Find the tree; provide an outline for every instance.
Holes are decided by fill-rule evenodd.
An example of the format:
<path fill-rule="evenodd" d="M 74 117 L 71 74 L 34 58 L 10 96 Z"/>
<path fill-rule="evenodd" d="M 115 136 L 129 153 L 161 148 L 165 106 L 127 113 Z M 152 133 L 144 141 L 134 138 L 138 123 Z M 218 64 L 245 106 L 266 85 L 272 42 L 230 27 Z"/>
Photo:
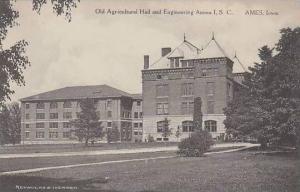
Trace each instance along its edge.
<path fill-rule="evenodd" d="M 117 126 L 115 125 L 114 124 L 112 128 L 108 128 L 107 131 L 107 142 L 109 143 L 113 142 L 120 141 L 120 132 Z"/>
<path fill-rule="evenodd" d="M 6 144 L 11 143 L 14 145 L 17 143 L 19 143 L 21 139 L 20 135 L 21 131 L 21 114 L 20 107 L 18 103 L 14 103 L 4 106 L 0 112 L 0 139 L 1 139 L 0 143 L 2 144 Z"/>
<path fill-rule="evenodd" d="M 173 129 L 169 128 L 169 124 L 170 120 L 169 121 L 166 117 L 163 121 L 162 133 L 161 131 L 161 133 L 163 138 L 166 138 L 170 136 L 171 134 L 172 136 L 172 130 Z"/>
<path fill-rule="evenodd" d="M 85 140 L 85 144 L 87 147 L 89 140 L 93 140 L 97 138 L 102 138 L 103 136 L 103 127 L 101 126 L 101 122 L 99 122 L 99 118 L 96 112 L 96 109 L 94 99 L 89 98 L 85 98 L 87 99 L 84 99 L 79 102 L 81 110 L 78 115 L 78 118 L 69 122 L 74 126 L 75 130 L 75 134 L 78 138 L 80 141 Z"/>
<path fill-rule="evenodd" d="M 180 127 L 178 125 L 176 132 L 175 131 L 175 136 L 177 139 L 178 140 L 181 135 Z"/>
<path fill-rule="evenodd" d="M 202 130 L 202 119 L 203 115 L 201 110 L 202 106 L 202 102 L 201 97 L 196 97 L 194 100 L 194 107 L 193 118 L 193 122 L 194 130 Z"/>
<path fill-rule="evenodd" d="M 11 89 L 11 83 L 13 82 L 20 86 L 26 85 L 25 84 L 23 73 L 26 68 L 30 65 L 28 58 L 25 54 L 25 49 L 28 44 L 28 42 L 24 40 L 20 40 L 6 50 L 3 49 L 3 42 L 8 34 L 8 29 L 19 24 L 15 21 L 19 16 L 19 11 L 15 10 L 13 4 L 14 0 L 4 0 L 0 2 L 0 106 L 3 106 L 5 101 L 10 100 L 10 95 L 15 92 Z M 53 7 L 53 11 L 58 15 L 64 15 L 66 19 L 70 22 L 71 20 L 71 16 L 72 8 L 76 8 L 77 4 L 80 0 L 51 0 Z M 33 10 L 39 13 L 43 5 L 47 3 L 47 0 L 33 0 Z"/>
<path fill-rule="evenodd" d="M 211 134 L 207 131 L 205 130 L 197 130 L 197 131 L 192 133 L 190 137 L 184 139 L 180 142 L 178 146 L 179 150 L 177 152 L 178 154 L 190 157 L 199 157 L 203 155 L 210 147 L 210 146 L 214 144 Z"/>
<path fill-rule="evenodd" d="M 228 132 L 241 136 L 253 136 L 257 138 L 263 146 L 268 142 L 276 145 L 287 144 L 297 145 L 297 131 L 299 128 L 299 119 L 295 116 L 299 113 L 300 83 L 300 33 L 300 28 L 290 29 L 281 29 L 281 38 L 274 48 L 270 48 L 264 45 L 259 51 L 259 56 L 262 63 L 255 63 L 254 67 L 249 68 L 250 72 L 246 77 L 244 82 L 246 89 L 239 92 L 238 94 L 225 110 L 226 118 L 224 122 Z M 273 50 L 276 50 L 277 54 L 273 55 Z"/>

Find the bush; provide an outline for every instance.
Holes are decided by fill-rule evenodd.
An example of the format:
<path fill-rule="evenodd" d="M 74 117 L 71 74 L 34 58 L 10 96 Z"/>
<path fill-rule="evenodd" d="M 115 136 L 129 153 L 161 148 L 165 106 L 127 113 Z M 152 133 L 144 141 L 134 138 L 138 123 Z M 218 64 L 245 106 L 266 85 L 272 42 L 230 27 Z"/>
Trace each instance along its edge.
<path fill-rule="evenodd" d="M 149 142 L 155 142 L 154 137 L 153 136 L 149 134 L 147 140 Z"/>
<path fill-rule="evenodd" d="M 179 150 L 178 149 L 177 153 L 184 156 L 193 157 L 198 157 L 203 155 L 210 147 L 210 146 L 214 144 L 214 142 L 210 133 L 206 131 L 202 130 L 192 133 L 191 136 L 188 138 L 186 138 L 181 141 L 178 146 Z"/>

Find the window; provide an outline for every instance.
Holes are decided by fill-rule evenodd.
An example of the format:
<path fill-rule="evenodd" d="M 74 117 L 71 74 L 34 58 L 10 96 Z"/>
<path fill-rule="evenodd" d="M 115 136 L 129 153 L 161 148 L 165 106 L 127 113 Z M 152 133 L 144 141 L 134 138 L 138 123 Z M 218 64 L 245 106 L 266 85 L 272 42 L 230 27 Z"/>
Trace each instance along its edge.
<path fill-rule="evenodd" d="M 63 122 L 63 128 L 71 128 L 71 123 L 69 122 Z"/>
<path fill-rule="evenodd" d="M 44 138 L 44 132 L 36 132 L 36 138 Z"/>
<path fill-rule="evenodd" d="M 207 101 L 207 113 L 209 114 L 213 114 L 214 112 L 214 101 Z"/>
<path fill-rule="evenodd" d="M 138 131 L 134 131 L 134 135 L 138 135 Z"/>
<path fill-rule="evenodd" d="M 179 58 L 175 58 L 175 68 L 179 68 L 180 67 L 179 64 Z"/>
<path fill-rule="evenodd" d="M 139 124 L 138 123 L 134 123 L 134 128 L 138 128 L 139 126 Z"/>
<path fill-rule="evenodd" d="M 141 105 L 141 101 L 137 101 L 137 106 L 140 106 Z"/>
<path fill-rule="evenodd" d="M 30 125 L 29 124 L 25 124 L 25 128 L 30 128 Z"/>
<path fill-rule="evenodd" d="M 183 83 L 182 86 L 182 95 L 185 96 L 189 96 L 193 95 L 193 83 Z"/>
<path fill-rule="evenodd" d="M 112 122 L 107 122 L 107 127 L 112 127 Z"/>
<path fill-rule="evenodd" d="M 206 93 L 207 91 L 207 96 L 209 97 L 213 97 L 215 93 L 215 83 L 213 82 L 207 82 Z"/>
<path fill-rule="evenodd" d="M 139 123 L 139 127 L 142 128 L 143 127 L 143 123 Z"/>
<path fill-rule="evenodd" d="M 43 113 L 36 113 L 36 119 L 45 119 L 45 114 Z"/>
<path fill-rule="evenodd" d="M 44 103 L 40 102 L 41 103 L 37 103 L 36 106 L 37 109 L 44 109 L 45 105 L 44 107 Z"/>
<path fill-rule="evenodd" d="M 173 68 L 174 68 L 174 58 L 170 58 L 170 67 Z"/>
<path fill-rule="evenodd" d="M 49 132 L 49 138 L 58 138 L 58 132 Z"/>
<path fill-rule="evenodd" d="M 156 85 L 156 96 L 159 97 L 164 97 L 168 96 L 168 85 L 166 84 L 162 85 Z"/>
<path fill-rule="evenodd" d="M 217 130 L 217 122 L 213 120 L 208 120 L 204 122 L 205 126 L 205 130 L 207 130 L 209 132 L 216 132 Z"/>
<path fill-rule="evenodd" d="M 207 70 L 206 69 L 202 69 L 202 76 L 207 76 Z"/>
<path fill-rule="evenodd" d="M 58 113 L 50 113 L 50 119 L 58 119 Z"/>
<path fill-rule="evenodd" d="M 53 109 L 58 107 L 58 106 L 57 102 L 51 102 L 50 104 L 50 108 Z"/>
<path fill-rule="evenodd" d="M 71 108 L 72 107 L 72 103 L 69 101 L 67 101 L 63 103 L 63 108 Z"/>
<path fill-rule="evenodd" d="M 183 61 L 182 59 L 181 64 L 182 62 L 182 67 L 187 67 L 187 61 Z"/>
<path fill-rule="evenodd" d="M 107 111 L 107 117 L 110 118 L 112 117 L 112 111 Z"/>
<path fill-rule="evenodd" d="M 58 128 L 58 122 L 50 122 L 49 124 L 49 128 Z"/>
<path fill-rule="evenodd" d="M 165 137 L 164 136 L 163 141 L 169 141 L 169 138 Z"/>
<path fill-rule="evenodd" d="M 157 141 L 162 141 L 162 138 L 156 138 Z"/>
<path fill-rule="evenodd" d="M 138 118 L 138 112 L 134 112 L 134 118 Z"/>
<path fill-rule="evenodd" d="M 111 109 L 112 107 L 112 100 L 107 100 L 107 109 Z"/>
<path fill-rule="evenodd" d="M 194 130 L 193 125 L 193 121 L 183 121 L 182 124 L 182 132 L 193 132 Z"/>
<path fill-rule="evenodd" d="M 193 67 L 194 65 L 193 61 L 191 60 L 192 61 L 188 61 L 188 65 L 189 67 Z"/>
<path fill-rule="evenodd" d="M 63 118 L 66 119 L 71 119 L 72 117 L 72 112 L 64 112 L 63 114 Z"/>
<path fill-rule="evenodd" d="M 25 116 L 26 119 L 30 119 L 30 115 L 27 113 Z"/>
<path fill-rule="evenodd" d="M 36 123 L 36 128 L 44 128 L 45 126 L 45 124 L 43 123 Z"/>
<path fill-rule="evenodd" d="M 230 96 L 231 88 L 231 84 L 229 83 L 227 83 L 227 97 L 229 102 L 231 99 L 231 94 Z"/>
<path fill-rule="evenodd" d="M 28 138 L 30 137 L 30 132 L 25 132 L 25 137 Z"/>
<path fill-rule="evenodd" d="M 28 103 L 26 103 L 25 106 L 26 109 L 29 109 L 30 108 L 30 104 Z"/>
<path fill-rule="evenodd" d="M 168 114 L 168 103 L 157 103 L 157 114 L 159 115 Z"/>
<path fill-rule="evenodd" d="M 70 138 L 71 134 L 69 131 L 67 132 L 63 132 L 63 138 Z"/>
<path fill-rule="evenodd" d="M 182 102 L 181 107 L 182 114 L 192 114 L 194 110 L 194 102 Z"/>
<path fill-rule="evenodd" d="M 139 114 L 140 118 L 143 118 L 143 112 L 140 112 Z"/>

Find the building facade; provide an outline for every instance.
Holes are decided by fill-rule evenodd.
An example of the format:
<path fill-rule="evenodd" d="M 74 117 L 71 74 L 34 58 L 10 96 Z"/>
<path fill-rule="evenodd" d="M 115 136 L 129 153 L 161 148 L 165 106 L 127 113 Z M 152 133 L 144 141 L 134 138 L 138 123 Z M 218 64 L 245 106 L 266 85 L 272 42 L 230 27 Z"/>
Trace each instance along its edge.
<path fill-rule="evenodd" d="M 99 117 L 101 122 L 101 126 L 106 130 L 114 128 L 118 129 L 119 135 L 119 140 L 123 142 L 140 141 L 141 139 L 142 128 L 141 111 L 141 95 L 133 95 L 105 85 L 100 85 L 98 86 L 85 86 L 67 87 L 21 99 L 21 129 L 22 143 L 63 143 L 78 142 L 76 137 L 72 133 L 73 128 L 70 123 L 70 120 L 76 119 L 78 114 L 80 111 L 79 100 L 86 98 L 93 98 L 96 102 L 97 114 Z M 137 118 L 134 118 L 137 111 L 138 113 Z M 135 127 L 137 122 L 139 127 Z"/>
<path fill-rule="evenodd" d="M 188 137 L 193 131 L 193 123 L 194 99 L 199 96 L 202 101 L 202 105 L 201 110 L 203 114 L 203 123 L 202 127 L 210 132 L 215 139 L 220 139 L 224 137 L 225 133 L 225 127 L 223 123 L 225 117 L 223 110 L 229 101 L 233 98 L 234 88 L 238 83 L 234 78 L 242 76 L 231 73 L 234 63 L 227 55 L 216 40 L 213 38 L 202 50 L 185 40 L 175 49 L 167 48 L 162 48 L 161 57 L 157 62 L 150 64 L 148 55 L 144 56 L 144 69 L 142 72 L 142 80 L 143 110 L 143 141 L 152 138 L 157 141 L 178 141 L 182 138 Z M 172 132 L 170 136 L 166 137 L 163 136 L 163 127 L 166 119 L 168 120 L 169 128 Z"/>

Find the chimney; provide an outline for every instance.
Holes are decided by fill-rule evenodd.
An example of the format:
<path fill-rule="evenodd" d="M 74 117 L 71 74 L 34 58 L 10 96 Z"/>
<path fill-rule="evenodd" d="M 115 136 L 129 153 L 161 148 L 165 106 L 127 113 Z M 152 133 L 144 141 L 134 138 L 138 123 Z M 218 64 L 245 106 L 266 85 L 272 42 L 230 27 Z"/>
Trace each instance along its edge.
<path fill-rule="evenodd" d="M 144 69 L 149 69 L 149 55 L 144 55 Z"/>
<path fill-rule="evenodd" d="M 161 53 L 162 58 L 163 57 L 169 53 L 171 52 L 171 48 L 169 47 L 164 47 L 166 48 L 162 48 Z"/>

